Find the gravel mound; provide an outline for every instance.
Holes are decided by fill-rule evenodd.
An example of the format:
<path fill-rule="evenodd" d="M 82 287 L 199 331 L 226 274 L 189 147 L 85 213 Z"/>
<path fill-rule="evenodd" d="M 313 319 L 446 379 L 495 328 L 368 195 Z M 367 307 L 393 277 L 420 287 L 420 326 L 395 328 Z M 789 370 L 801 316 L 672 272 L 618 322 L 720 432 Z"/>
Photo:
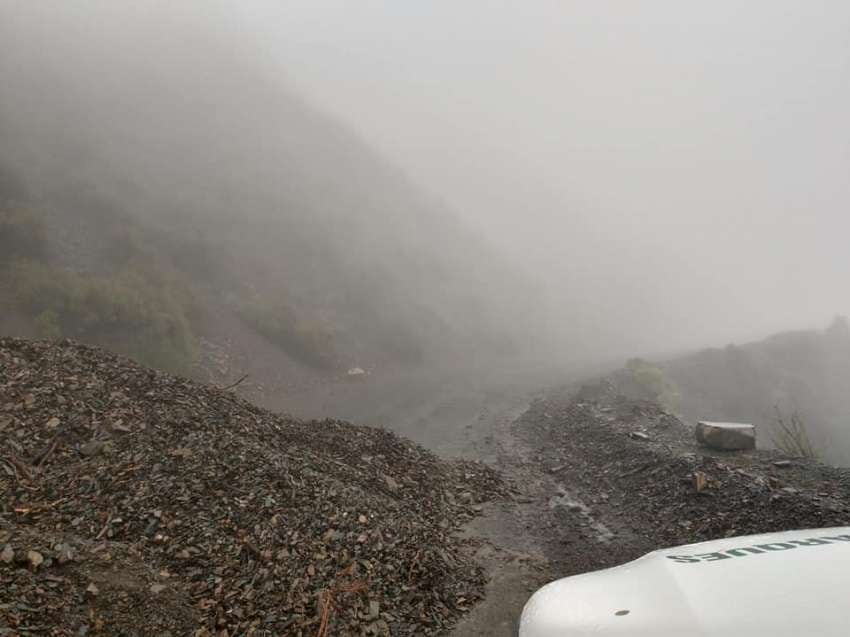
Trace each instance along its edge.
<path fill-rule="evenodd" d="M 261 409 L 225 391 L 156 372 L 104 351 L 70 342 L 50 343 L 0 338 L 0 603 L 0 635 L 304 635 L 428 635 L 442 632 L 482 596 L 484 580 L 480 568 L 471 561 L 469 547 L 453 532 L 481 508 L 477 504 L 505 491 L 497 475 L 478 463 L 442 461 L 424 449 L 383 430 L 334 421 L 302 422 Z"/>
<path fill-rule="evenodd" d="M 774 451 L 716 452 L 696 444 L 692 428 L 654 403 L 625 397 L 602 385 L 579 393 L 578 397 L 553 394 L 535 403 L 516 425 L 517 434 L 534 448 L 542 467 L 566 487 L 549 503 L 560 517 L 556 532 L 565 552 L 582 556 L 571 560 L 573 573 L 620 564 L 655 549 L 739 535 L 819 527 L 843 526 L 850 523 L 850 471 L 799 458 L 786 458 Z"/>

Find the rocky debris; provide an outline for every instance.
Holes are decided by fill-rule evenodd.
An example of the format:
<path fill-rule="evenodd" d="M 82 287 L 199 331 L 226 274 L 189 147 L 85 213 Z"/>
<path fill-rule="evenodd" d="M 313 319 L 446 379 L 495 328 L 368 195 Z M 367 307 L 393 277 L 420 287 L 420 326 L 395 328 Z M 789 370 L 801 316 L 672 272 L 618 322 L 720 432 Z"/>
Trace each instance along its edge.
<path fill-rule="evenodd" d="M 0 338 L 0 592 L 0 635 L 46 632 L 56 635 L 301 635 L 426 635 L 444 632 L 482 596 L 484 577 L 470 557 L 472 541 L 454 533 L 489 499 L 506 491 L 499 476 L 479 463 L 442 461 L 426 450 L 389 432 L 337 421 L 303 422 L 260 409 L 230 393 L 150 370 L 107 352 L 69 342 L 53 343 Z"/>
<path fill-rule="evenodd" d="M 363 368 L 359 367 L 354 367 L 347 370 L 346 375 L 347 379 L 351 381 L 361 381 L 367 379 L 368 373 Z"/>
<path fill-rule="evenodd" d="M 31 550 L 27 552 L 27 560 L 33 569 L 37 569 L 44 561 L 43 555 L 37 551 Z"/>
<path fill-rule="evenodd" d="M 704 472 L 700 471 L 696 471 L 693 475 L 694 485 L 695 489 L 698 493 L 704 491 L 708 486 L 708 477 Z"/>
<path fill-rule="evenodd" d="M 699 443 L 719 451 L 739 451 L 756 449 L 756 435 L 754 425 L 742 423 L 723 423 L 702 421 L 695 426 L 695 437 Z"/>
<path fill-rule="evenodd" d="M 659 548 L 732 536 L 794 529 L 839 526 L 850 524 L 850 470 L 828 467 L 811 460 L 797 459 L 792 463 L 775 451 L 757 450 L 734 454 L 722 453 L 695 444 L 691 428 L 652 402 L 622 397 L 610 385 L 586 389 L 575 398 L 565 391 L 555 392 L 536 402 L 514 425 L 514 432 L 531 450 L 542 465 L 559 467 L 558 480 L 586 503 L 591 503 L 592 518 L 583 519 L 565 505 L 555 506 L 556 521 L 547 532 L 558 538 L 549 544 L 550 558 L 563 566 L 561 576 L 620 564 Z M 615 539 L 606 543 L 599 541 L 599 525 L 610 529 Z M 646 432 L 650 439 L 629 435 L 636 431 Z"/>

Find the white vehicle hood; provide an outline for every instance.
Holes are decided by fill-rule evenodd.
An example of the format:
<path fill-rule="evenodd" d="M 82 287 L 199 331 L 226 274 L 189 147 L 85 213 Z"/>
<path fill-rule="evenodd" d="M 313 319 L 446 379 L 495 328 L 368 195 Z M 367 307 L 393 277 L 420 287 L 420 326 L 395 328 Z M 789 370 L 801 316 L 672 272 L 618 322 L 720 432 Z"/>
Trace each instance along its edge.
<path fill-rule="evenodd" d="M 520 637 L 736 637 L 833 637 L 850 635 L 850 526 L 739 537 L 656 551 L 623 566 L 558 580 L 537 591 L 527 603 L 520 622 Z"/>

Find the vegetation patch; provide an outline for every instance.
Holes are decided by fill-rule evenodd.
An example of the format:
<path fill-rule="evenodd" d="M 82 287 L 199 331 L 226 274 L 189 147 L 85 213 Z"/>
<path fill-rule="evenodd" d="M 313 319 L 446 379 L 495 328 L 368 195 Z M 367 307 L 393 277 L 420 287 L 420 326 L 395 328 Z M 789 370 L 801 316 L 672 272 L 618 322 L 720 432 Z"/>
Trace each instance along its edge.
<path fill-rule="evenodd" d="M 154 366 L 178 372 L 187 371 L 195 354 L 195 338 L 190 324 L 195 306 L 188 286 L 172 273 L 136 263 L 130 264 L 110 275 L 88 276 L 30 259 L 18 259 L 9 266 L 8 278 L 12 283 L 13 296 L 22 310 L 34 318 L 35 325 L 42 336 L 53 338 L 67 336 L 106 346 Z"/>
<path fill-rule="evenodd" d="M 635 382 L 645 390 L 652 395 L 653 399 L 666 409 L 673 410 L 677 408 L 680 396 L 673 383 L 661 368 L 641 358 L 633 358 L 627 362 L 626 368 L 631 374 Z"/>
<path fill-rule="evenodd" d="M 787 456 L 817 459 L 818 455 L 811 443 L 807 427 L 799 413 L 795 411 L 788 415 L 783 414 L 777 406 L 775 410 L 774 430 L 772 438 L 775 446 Z"/>
<path fill-rule="evenodd" d="M 321 369 L 328 369 L 334 366 L 336 361 L 333 331 L 318 319 L 309 320 L 298 316 L 286 303 L 279 301 L 269 302 L 257 297 L 240 303 L 237 312 L 241 319 L 259 333 L 295 359 L 309 366 Z"/>

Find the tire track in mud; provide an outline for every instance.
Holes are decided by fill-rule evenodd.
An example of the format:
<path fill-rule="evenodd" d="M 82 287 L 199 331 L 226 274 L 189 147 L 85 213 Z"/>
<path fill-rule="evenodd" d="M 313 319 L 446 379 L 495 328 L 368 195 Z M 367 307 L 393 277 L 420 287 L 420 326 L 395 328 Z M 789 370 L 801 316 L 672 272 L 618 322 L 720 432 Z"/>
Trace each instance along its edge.
<path fill-rule="evenodd" d="M 543 496 L 549 489 L 545 476 L 537 475 L 532 461 L 513 437 L 512 430 L 514 423 L 525 411 L 527 403 L 511 409 L 482 415 L 471 434 L 479 436 L 473 446 L 472 455 L 498 468 L 514 485 L 516 493 L 510 500 L 486 504 L 481 516 L 468 525 L 467 532 L 470 537 L 478 538 L 476 558 L 486 569 L 488 581 L 485 597 L 450 633 L 453 637 L 478 636 L 508 637 L 516 635 L 519 617 L 523 606 L 533 591 L 551 578 L 552 571 L 543 546 L 534 526 L 541 521 L 541 514 L 548 514 Z"/>
<path fill-rule="evenodd" d="M 566 467 L 555 467 L 555 471 L 548 469 L 538 454 L 518 434 L 526 424 L 525 419 L 534 416 L 528 408 L 530 400 L 520 407 L 516 406 L 488 415 L 482 414 L 475 431 L 480 437 L 469 455 L 490 463 L 501 471 L 514 484 L 515 494 L 510 500 L 487 504 L 480 517 L 469 524 L 467 531 L 470 537 L 480 537 L 476 558 L 485 566 L 489 580 L 485 598 L 449 633 L 453 637 L 516 637 L 521 609 L 532 593 L 552 580 L 581 571 L 587 562 L 584 558 L 590 554 L 597 563 L 602 555 L 612 554 L 612 543 L 624 533 L 611 527 L 608 519 L 601 519 L 562 473 Z"/>

